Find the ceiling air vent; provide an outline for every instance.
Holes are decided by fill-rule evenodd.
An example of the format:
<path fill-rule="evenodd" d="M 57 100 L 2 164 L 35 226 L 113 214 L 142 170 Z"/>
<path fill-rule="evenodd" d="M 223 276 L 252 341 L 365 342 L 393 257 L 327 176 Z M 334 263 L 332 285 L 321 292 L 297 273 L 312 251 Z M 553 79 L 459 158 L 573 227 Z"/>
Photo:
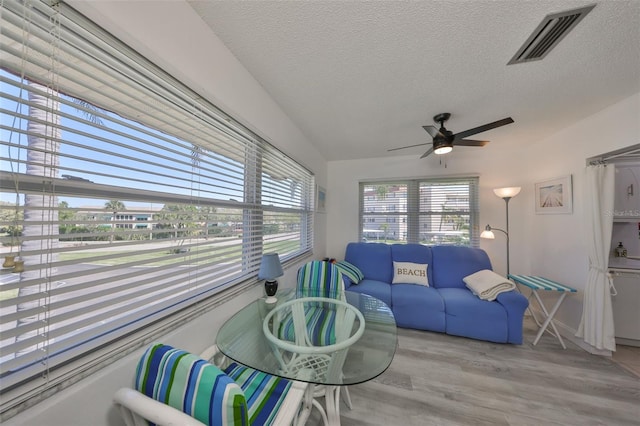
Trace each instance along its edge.
<path fill-rule="evenodd" d="M 543 59 L 559 42 L 562 38 L 582 20 L 595 6 L 595 4 L 584 7 L 568 11 L 547 15 L 514 56 L 507 65 L 532 61 Z"/>

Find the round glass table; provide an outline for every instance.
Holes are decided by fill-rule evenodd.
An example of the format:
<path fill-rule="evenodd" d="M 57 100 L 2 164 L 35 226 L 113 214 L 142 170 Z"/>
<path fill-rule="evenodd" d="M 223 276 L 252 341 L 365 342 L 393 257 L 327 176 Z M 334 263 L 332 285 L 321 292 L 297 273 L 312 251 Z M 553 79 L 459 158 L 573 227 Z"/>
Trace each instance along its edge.
<path fill-rule="evenodd" d="M 276 346 L 265 335 L 264 327 L 268 327 L 276 335 L 284 333 L 280 327 L 287 319 L 268 313 L 298 298 L 312 296 L 312 294 L 302 294 L 294 289 L 286 289 L 277 293 L 277 302 L 269 304 L 261 298 L 244 307 L 223 324 L 217 335 L 216 343 L 220 351 L 230 359 L 244 365 L 276 376 L 323 385 L 334 385 L 338 386 L 358 384 L 375 378 L 388 368 L 395 354 L 397 343 L 396 323 L 390 308 L 383 302 L 369 295 L 346 291 L 340 294 L 339 298 L 358 310 L 360 314 L 353 322 L 353 332 L 349 336 L 357 336 L 349 344 L 343 363 L 341 360 L 342 374 L 316 375 L 301 375 L 298 370 L 283 368 L 281 357 Z M 322 343 L 311 343 L 311 345 L 334 344 L 335 340 Z M 316 303 L 317 308 L 330 304 Z M 331 321 L 320 314 L 325 322 Z M 364 324 L 360 323 L 362 317 Z M 283 340 L 287 335 L 282 335 Z"/>

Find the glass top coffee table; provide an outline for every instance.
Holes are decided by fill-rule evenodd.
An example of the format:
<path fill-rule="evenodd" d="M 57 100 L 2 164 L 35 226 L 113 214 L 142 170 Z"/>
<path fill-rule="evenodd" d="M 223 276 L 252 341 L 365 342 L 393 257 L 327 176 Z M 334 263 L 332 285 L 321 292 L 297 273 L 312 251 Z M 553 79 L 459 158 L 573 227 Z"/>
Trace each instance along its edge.
<path fill-rule="evenodd" d="M 297 298 L 307 296 L 299 294 L 293 288 L 277 292 L 277 303 L 267 304 L 263 297 L 246 306 L 225 322 L 217 334 L 216 343 L 220 351 L 229 358 L 239 363 L 264 372 L 286 378 L 324 385 L 334 385 L 338 386 L 358 384 L 375 378 L 387 369 L 395 354 L 397 343 L 397 335 L 395 319 L 389 307 L 383 302 L 371 296 L 354 292 L 344 292 L 343 300 L 363 314 L 357 317 L 364 319 L 364 329 L 354 342 L 350 342 L 342 368 L 342 375 L 305 375 L 296 370 L 283 369 L 277 350 L 264 334 L 265 319 L 272 310 L 277 309 Z M 285 319 L 275 320 L 279 316 L 271 314 L 265 327 L 273 328 L 276 335 L 278 325 L 271 322 Z M 362 326 L 357 319 L 353 325 L 354 331 Z"/>

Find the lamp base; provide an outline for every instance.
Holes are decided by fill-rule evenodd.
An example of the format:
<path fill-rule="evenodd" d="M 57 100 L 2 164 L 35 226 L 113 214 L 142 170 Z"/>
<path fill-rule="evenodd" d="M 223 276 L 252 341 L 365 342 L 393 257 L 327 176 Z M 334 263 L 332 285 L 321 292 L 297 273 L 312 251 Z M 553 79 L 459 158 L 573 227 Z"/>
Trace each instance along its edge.
<path fill-rule="evenodd" d="M 268 297 L 271 298 L 275 299 L 275 295 L 277 291 L 278 287 L 278 282 L 275 280 L 266 280 L 264 285 L 265 289 L 265 292 Z"/>

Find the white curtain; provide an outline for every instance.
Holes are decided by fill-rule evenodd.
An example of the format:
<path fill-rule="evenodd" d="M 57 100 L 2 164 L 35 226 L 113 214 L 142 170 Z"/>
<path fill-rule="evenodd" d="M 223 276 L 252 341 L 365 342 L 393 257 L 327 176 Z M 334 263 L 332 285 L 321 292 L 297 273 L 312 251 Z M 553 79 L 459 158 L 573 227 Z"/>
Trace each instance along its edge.
<path fill-rule="evenodd" d="M 610 288 L 611 283 L 607 269 L 612 235 L 614 200 L 615 166 L 611 165 L 593 165 L 586 168 L 585 198 L 586 202 L 586 230 L 589 258 L 589 269 L 588 280 L 584 293 L 582 319 L 576 335 L 595 348 L 615 351 L 615 341 L 614 326 Z"/>

